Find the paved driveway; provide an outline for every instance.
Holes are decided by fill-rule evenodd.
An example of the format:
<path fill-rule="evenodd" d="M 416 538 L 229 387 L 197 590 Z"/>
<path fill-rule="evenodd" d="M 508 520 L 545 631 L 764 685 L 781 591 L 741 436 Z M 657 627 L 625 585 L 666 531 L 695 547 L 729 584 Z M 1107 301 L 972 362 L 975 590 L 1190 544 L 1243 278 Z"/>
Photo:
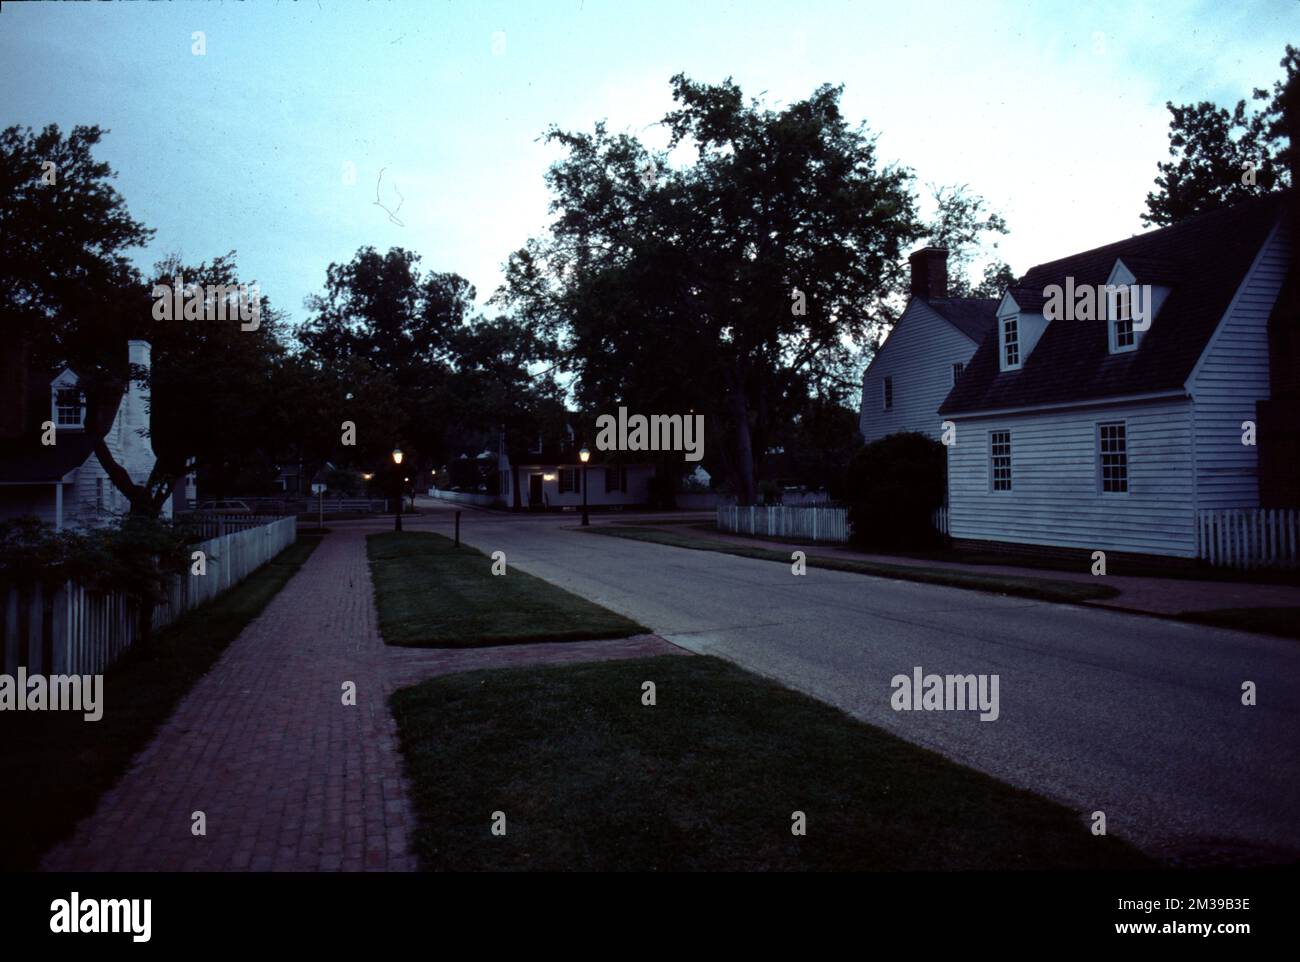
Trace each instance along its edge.
<path fill-rule="evenodd" d="M 504 550 L 509 563 L 638 620 L 666 639 L 696 652 L 718 655 L 839 706 L 857 717 L 1019 786 L 1037 791 L 1087 814 L 1105 811 L 1109 829 L 1157 853 L 1191 860 L 1268 859 L 1300 851 L 1300 643 L 1141 616 L 814 569 L 797 578 L 787 565 L 580 533 L 573 516 L 529 517 L 465 510 L 462 538 L 484 551 Z M 1001 717 L 983 723 L 973 711 L 896 712 L 890 707 L 891 679 L 917 667 L 939 674 L 998 674 Z M 450 533 L 450 514 L 437 511 L 409 525 Z M 1241 705 L 1242 682 L 1258 685 L 1258 706 Z"/>

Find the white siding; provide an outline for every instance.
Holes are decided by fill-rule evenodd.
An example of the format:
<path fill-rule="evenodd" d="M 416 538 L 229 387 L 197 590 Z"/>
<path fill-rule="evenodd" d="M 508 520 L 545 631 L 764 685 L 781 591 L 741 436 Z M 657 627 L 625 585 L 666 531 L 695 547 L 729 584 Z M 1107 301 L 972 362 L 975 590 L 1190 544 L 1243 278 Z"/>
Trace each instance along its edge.
<path fill-rule="evenodd" d="M 896 432 L 917 431 L 938 439 L 941 432 L 938 408 L 953 386 L 952 367 L 954 363 L 968 363 L 978 346 L 918 298 L 913 298 L 864 375 L 863 395 L 860 413 L 860 430 L 867 444 Z M 886 376 L 893 379 L 893 406 L 889 411 L 882 410 L 883 383 Z"/>
<path fill-rule="evenodd" d="M 1191 404 L 1186 400 L 1100 406 L 1017 415 L 953 418 L 957 425 L 955 443 L 949 447 L 949 532 L 955 538 L 1195 557 L 1196 539 L 1191 446 Z M 1116 421 L 1126 422 L 1129 492 L 1122 494 L 1100 493 L 1096 425 Z M 1012 454 L 1012 491 L 990 490 L 989 431 L 1010 430 Z"/>
<path fill-rule="evenodd" d="M 1270 398 L 1267 321 L 1284 279 L 1290 250 L 1286 228 L 1283 223 L 1260 255 L 1187 384 L 1194 399 L 1195 446 L 1197 474 L 1197 502 L 1200 509 L 1259 507 L 1257 447 L 1242 444 L 1242 422 L 1256 418 L 1256 401 Z"/>
<path fill-rule="evenodd" d="M 605 469 L 602 464 L 587 468 L 588 488 L 587 506 L 630 505 L 647 504 L 650 499 L 650 484 L 655 472 L 654 465 L 627 465 L 627 491 L 605 491 Z M 528 507 L 530 478 L 534 474 L 551 475 L 553 480 L 542 480 L 543 502 L 546 507 L 582 507 L 583 499 L 582 490 L 559 492 L 559 468 L 555 466 L 519 465 L 519 495 L 521 506 Z M 503 497 L 508 501 L 511 495 L 507 492 Z M 508 483 L 509 478 L 506 474 L 502 483 Z"/>

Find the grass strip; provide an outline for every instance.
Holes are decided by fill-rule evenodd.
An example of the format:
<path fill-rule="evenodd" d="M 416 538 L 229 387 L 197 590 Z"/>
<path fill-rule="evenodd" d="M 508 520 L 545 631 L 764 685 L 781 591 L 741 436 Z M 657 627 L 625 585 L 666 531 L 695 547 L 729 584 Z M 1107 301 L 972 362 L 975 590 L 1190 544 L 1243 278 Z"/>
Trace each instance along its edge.
<path fill-rule="evenodd" d="M 492 559 L 475 549 L 430 532 L 389 532 L 366 537 L 381 633 L 387 644 L 401 646 L 462 648 L 523 643 L 622 638 L 647 632 L 647 628 L 623 616 L 508 565 L 504 575 L 492 575 Z"/>
<path fill-rule="evenodd" d="M 872 561 L 807 554 L 806 563 L 811 567 L 1018 596 L 1053 602 L 1077 603 L 1115 597 L 1119 592 L 1114 587 L 1086 582 L 1074 582 L 987 573 L 969 572 L 950 568 L 891 564 Z M 714 540 L 663 530 L 635 526 L 600 525 L 582 529 L 586 533 L 617 537 L 695 550 L 712 551 L 750 558 L 791 564 L 791 553 L 780 550 Z"/>
<path fill-rule="evenodd" d="M 453 871 L 526 870 L 880 870 L 1142 869 L 1156 864 L 1120 839 L 1092 836 L 1084 812 L 1073 811 L 905 742 L 835 709 L 714 657 L 661 657 L 551 667 L 483 670 L 437 678 L 397 692 L 390 699 L 420 822 L 413 838 L 423 869 Z M 644 681 L 656 683 L 656 706 L 641 704 Z M 806 836 L 792 835 L 793 812 L 805 813 Z M 495 811 L 505 814 L 505 835 L 491 833 Z"/>

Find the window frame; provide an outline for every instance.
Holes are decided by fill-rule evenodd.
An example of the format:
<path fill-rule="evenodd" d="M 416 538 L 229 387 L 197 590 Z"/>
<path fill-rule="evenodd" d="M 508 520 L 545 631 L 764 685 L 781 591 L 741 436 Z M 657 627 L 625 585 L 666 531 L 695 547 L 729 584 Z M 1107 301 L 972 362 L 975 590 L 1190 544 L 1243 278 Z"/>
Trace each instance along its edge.
<path fill-rule="evenodd" d="M 1096 451 L 1097 490 L 1099 495 L 1107 497 L 1123 497 L 1129 495 L 1131 490 L 1127 441 L 1127 419 L 1110 421 L 1100 421 L 1096 423 L 1094 435 Z M 1122 488 L 1107 490 L 1107 481 L 1106 458 L 1109 454 L 1105 449 L 1106 438 L 1103 431 L 1108 428 L 1118 428 L 1120 432 L 1119 437 L 1122 446 L 1118 452 L 1109 452 L 1110 457 L 1118 456 L 1120 460 L 1118 466 L 1122 474 L 1121 478 Z"/>
<path fill-rule="evenodd" d="M 1000 336 L 999 341 L 1001 366 L 1002 370 L 1017 370 L 1021 368 L 1023 360 L 1019 335 L 1019 316 L 1016 312 L 999 318 L 999 326 Z M 1014 350 L 1015 356 L 1014 362 L 1008 359 L 1009 348 Z M 1012 329 L 1008 338 L 1008 327 Z"/>
<path fill-rule="evenodd" d="M 56 429 L 67 429 L 84 428 L 86 408 L 85 403 L 85 393 L 76 385 L 68 387 L 56 387 L 53 393 L 53 419 Z M 75 394 L 78 398 L 76 405 L 63 403 L 61 396 Z M 77 420 L 64 420 L 64 411 L 68 409 L 74 409 L 77 413 Z"/>
<path fill-rule="evenodd" d="M 894 395 L 892 375 L 882 377 L 882 411 L 888 411 L 893 409 Z"/>
<path fill-rule="evenodd" d="M 966 365 L 965 362 L 952 362 L 952 385 L 955 387 L 964 371 Z"/>
<path fill-rule="evenodd" d="M 996 494 L 1012 492 L 1014 488 L 1012 433 L 1010 429 L 990 429 L 988 433 L 989 438 L 988 461 L 989 492 Z M 1006 458 L 1006 487 L 998 487 L 998 467 L 997 460 L 1000 456 Z M 999 455 L 996 450 L 996 446 L 999 442 L 994 439 L 999 435 L 1005 435 L 1005 455 Z"/>

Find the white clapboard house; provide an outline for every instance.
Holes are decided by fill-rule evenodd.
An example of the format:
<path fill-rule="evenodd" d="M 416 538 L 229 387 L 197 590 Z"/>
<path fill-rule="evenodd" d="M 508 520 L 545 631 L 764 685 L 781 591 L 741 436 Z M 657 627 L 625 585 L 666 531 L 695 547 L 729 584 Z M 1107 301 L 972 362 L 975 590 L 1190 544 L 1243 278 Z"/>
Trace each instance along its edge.
<path fill-rule="evenodd" d="M 909 259 L 911 270 L 911 295 L 907 305 L 864 373 L 859 428 L 867 444 L 897 432 L 922 432 L 936 439 L 940 438 L 938 408 L 961 375 L 985 334 L 992 328 L 997 299 L 948 298 L 947 251 L 929 246 L 913 253 Z"/>
<path fill-rule="evenodd" d="M 996 321 L 939 410 L 956 428 L 948 454 L 948 526 L 955 543 L 1046 546 L 1183 558 L 1204 557 L 1205 521 L 1233 510 L 1296 507 L 1295 448 L 1296 317 L 1290 293 L 1280 298 L 1292 256 L 1285 195 L 1274 194 L 1033 268 L 1005 294 L 996 310 Z M 1150 285 L 1155 309 L 1149 328 L 1139 331 L 1121 299 L 1096 320 L 1048 319 L 1043 308 L 1052 285 Z"/>
<path fill-rule="evenodd" d="M 93 450 L 94 438 L 86 431 L 84 400 L 75 371 L 66 367 L 50 381 L 29 370 L 25 347 L 17 342 L 9 344 L 0 365 L 4 369 L 0 394 L 0 521 L 30 514 L 60 529 L 96 526 L 129 511 L 129 502 L 114 486 Z M 150 422 L 148 390 L 132 379 L 104 440 L 114 458 L 138 484 L 146 482 L 156 460 L 148 433 Z M 151 345 L 145 340 L 131 340 L 127 346 L 130 363 L 148 369 L 151 359 Z M 53 444 L 44 444 L 42 424 L 51 420 L 54 426 Z M 163 514 L 171 516 L 171 498 L 167 501 Z"/>

